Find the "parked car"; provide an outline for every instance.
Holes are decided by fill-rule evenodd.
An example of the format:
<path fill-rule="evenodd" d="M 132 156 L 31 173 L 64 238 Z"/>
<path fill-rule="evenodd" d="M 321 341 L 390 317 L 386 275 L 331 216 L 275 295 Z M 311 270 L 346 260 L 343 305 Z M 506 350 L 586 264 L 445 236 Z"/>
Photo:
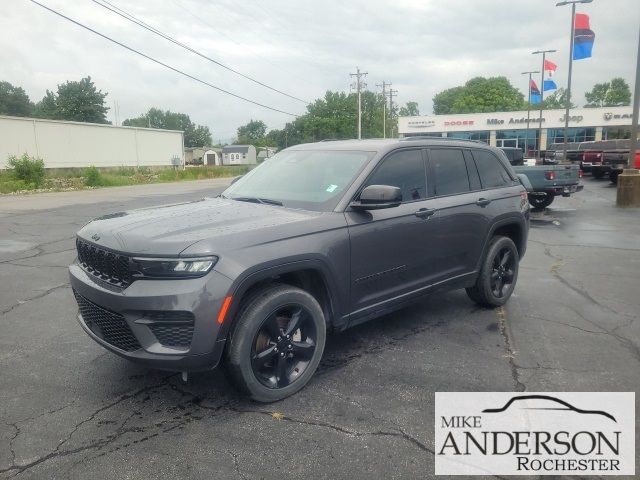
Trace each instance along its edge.
<path fill-rule="evenodd" d="M 617 177 L 628 164 L 630 141 L 629 139 L 616 139 L 599 142 L 600 147 L 602 150 L 602 160 L 600 164 L 594 164 L 592 168 L 592 175 L 596 178 L 603 178 L 606 174 L 612 183 L 617 183 Z M 636 152 L 636 157 L 635 168 L 640 167 L 638 160 L 638 152 Z"/>
<path fill-rule="evenodd" d="M 259 402 L 271 402 L 295 393 L 308 382 L 321 360 L 327 331 L 340 331 L 403 307 L 429 293 L 463 287 L 476 304 L 494 308 L 508 301 L 517 281 L 519 261 L 525 253 L 529 226 L 529 206 L 526 192 L 503 153 L 495 148 L 469 141 L 414 137 L 400 140 L 337 141 L 298 145 L 277 153 L 227 188 L 218 198 L 111 214 L 90 222 L 77 233 L 78 258 L 69 268 L 71 285 L 79 307 L 78 322 L 91 338 L 113 353 L 150 367 L 183 372 L 211 369 L 223 363 L 237 387 Z"/>
<path fill-rule="evenodd" d="M 550 205 L 558 195 L 565 197 L 582 190 L 583 186 L 580 181 L 582 177 L 582 172 L 578 165 L 538 165 L 532 166 L 512 163 L 515 172 L 519 175 L 525 175 L 528 179 L 531 187 L 527 188 L 531 206 L 537 209 L 543 209 Z"/>

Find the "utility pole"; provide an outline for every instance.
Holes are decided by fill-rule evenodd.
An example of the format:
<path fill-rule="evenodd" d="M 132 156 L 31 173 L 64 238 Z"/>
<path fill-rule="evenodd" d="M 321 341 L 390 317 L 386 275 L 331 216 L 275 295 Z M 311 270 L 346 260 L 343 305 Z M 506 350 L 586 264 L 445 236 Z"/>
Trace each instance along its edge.
<path fill-rule="evenodd" d="M 530 125 L 530 116 L 531 96 L 531 92 L 532 74 L 541 73 L 538 71 L 526 71 L 528 72 L 522 72 L 523 76 L 524 75 L 528 74 L 528 87 L 527 85 L 528 93 L 527 118 L 527 126 L 525 132 L 525 149 L 524 153 L 526 158 L 528 146 L 528 133 Z"/>
<path fill-rule="evenodd" d="M 389 97 L 389 106 L 390 120 L 392 121 L 391 125 L 391 129 L 390 136 L 392 139 L 394 137 L 393 128 L 393 120 L 394 116 L 393 103 L 393 96 L 397 96 L 398 90 L 392 89 L 390 89 L 388 93 Z"/>
<path fill-rule="evenodd" d="M 390 87 L 393 83 L 387 83 L 383 80 L 382 84 L 376 84 L 377 87 L 382 87 L 383 109 L 383 138 L 386 138 L 386 100 L 387 94 L 386 87 Z"/>
<path fill-rule="evenodd" d="M 531 54 L 542 54 L 541 82 L 539 87 L 541 95 L 539 117 L 539 127 L 538 154 L 538 159 L 542 159 L 542 133 L 543 129 L 542 122 L 542 117 L 544 97 L 544 70 L 546 55 L 546 53 L 552 53 L 557 51 L 554 49 L 550 49 L 546 50 L 535 51 Z"/>
<path fill-rule="evenodd" d="M 568 131 L 569 115 L 571 100 L 572 67 L 573 59 L 574 42 L 575 32 L 575 25 L 576 3 L 590 3 L 594 0 L 569 0 L 565 1 L 557 2 L 556 6 L 563 6 L 571 4 L 572 8 L 571 19 L 569 58 L 568 79 L 567 83 L 565 107 L 565 121 L 563 137 L 564 137 L 563 148 L 563 159 L 566 160 L 567 156 Z"/>
<path fill-rule="evenodd" d="M 113 103 L 114 105 L 114 118 L 115 126 L 119 126 L 120 125 L 119 120 L 119 105 L 117 101 L 115 99 Z"/>
<path fill-rule="evenodd" d="M 358 66 L 355 73 L 350 73 L 350 77 L 357 77 L 353 85 L 352 83 L 352 88 L 355 88 L 357 92 L 358 109 L 357 114 L 357 125 L 358 139 L 361 140 L 361 112 L 362 108 L 361 101 L 361 93 L 362 89 L 366 87 L 366 83 L 364 83 L 363 78 L 369 73 L 360 71 Z"/>

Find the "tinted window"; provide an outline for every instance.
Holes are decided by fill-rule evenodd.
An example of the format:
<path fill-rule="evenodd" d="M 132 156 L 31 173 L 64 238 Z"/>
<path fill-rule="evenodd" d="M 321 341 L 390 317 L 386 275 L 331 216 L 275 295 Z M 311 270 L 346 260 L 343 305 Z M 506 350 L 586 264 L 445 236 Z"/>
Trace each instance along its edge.
<path fill-rule="evenodd" d="M 483 188 L 492 188 L 510 185 L 512 180 L 498 158 L 490 152 L 486 151 L 474 150 L 473 155 L 476 163 Z"/>
<path fill-rule="evenodd" d="M 431 170 L 434 180 L 435 195 L 448 195 L 470 191 L 469 180 L 465 160 L 461 150 L 449 149 L 440 149 L 438 150 L 430 150 L 430 156 Z"/>
<path fill-rule="evenodd" d="M 407 150 L 394 153 L 387 157 L 374 173 L 372 177 L 367 181 L 367 185 L 386 185 L 399 187 L 402 192 L 403 202 L 422 199 L 426 198 L 426 185 L 424 167 L 421 151 L 417 150 Z"/>

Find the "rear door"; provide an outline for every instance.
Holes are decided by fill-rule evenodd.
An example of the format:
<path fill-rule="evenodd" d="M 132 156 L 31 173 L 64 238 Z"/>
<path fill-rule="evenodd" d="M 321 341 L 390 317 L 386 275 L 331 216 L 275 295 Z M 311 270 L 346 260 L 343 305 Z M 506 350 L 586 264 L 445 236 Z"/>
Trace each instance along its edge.
<path fill-rule="evenodd" d="M 432 207 L 433 200 L 427 198 L 424 157 L 421 149 L 405 149 L 392 152 L 384 158 L 361 188 L 371 185 L 386 185 L 397 186 L 402 190 L 403 202 L 399 207 L 366 211 L 346 211 L 345 214 L 349 229 L 351 248 L 351 287 L 352 309 L 356 317 L 360 314 L 366 314 L 384 306 L 387 301 L 395 299 L 431 283 L 438 272 L 433 260 L 437 255 L 437 231 L 436 227 L 437 211 Z"/>
<path fill-rule="evenodd" d="M 476 203 L 481 197 L 481 185 L 476 168 L 470 155 L 464 149 L 440 147 L 428 149 L 428 170 L 429 192 L 433 197 L 433 208 L 438 210 L 438 223 L 437 254 L 434 258 L 434 266 L 438 272 L 438 281 L 444 281 L 474 271 L 478 258 L 481 253 L 489 221 L 483 208 Z"/>
<path fill-rule="evenodd" d="M 521 212 L 520 204 L 521 200 L 520 194 L 522 190 L 522 186 L 517 178 L 513 178 L 503 163 L 493 151 L 486 149 L 471 149 L 470 153 L 476 166 L 482 190 L 476 193 L 477 199 L 477 213 L 483 216 L 489 224 L 511 216 L 516 212 Z"/>

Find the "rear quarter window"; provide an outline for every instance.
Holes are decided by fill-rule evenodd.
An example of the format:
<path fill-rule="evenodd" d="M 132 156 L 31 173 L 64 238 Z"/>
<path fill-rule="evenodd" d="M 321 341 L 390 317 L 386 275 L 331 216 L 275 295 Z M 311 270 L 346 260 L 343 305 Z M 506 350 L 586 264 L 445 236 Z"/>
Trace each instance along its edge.
<path fill-rule="evenodd" d="M 511 185 L 513 180 L 500 160 L 491 152 L 483 150 L 473 150 L 472 154 L 476 164 L 480 178 L 481 183 L 483 188 L 497 188 Z"/>

